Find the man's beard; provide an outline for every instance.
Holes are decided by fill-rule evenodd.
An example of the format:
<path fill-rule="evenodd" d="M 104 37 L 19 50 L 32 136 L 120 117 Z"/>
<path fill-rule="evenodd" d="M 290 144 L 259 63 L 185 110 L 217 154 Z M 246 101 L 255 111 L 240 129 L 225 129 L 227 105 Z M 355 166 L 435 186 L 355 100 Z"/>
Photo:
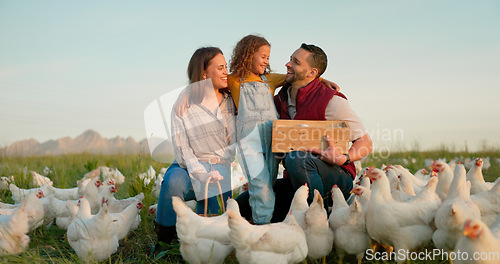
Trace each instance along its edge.
<path fill-rule="evenodd" d="M 290 76 L 288 74 L 285 78 L 285 80 L 286 82 L 291 84 L 297 81 L 301 81 L 305 79 L 306 79 L 306 71 L 302 71 L 304 72 L 293 72 L 295 73 Z"/>

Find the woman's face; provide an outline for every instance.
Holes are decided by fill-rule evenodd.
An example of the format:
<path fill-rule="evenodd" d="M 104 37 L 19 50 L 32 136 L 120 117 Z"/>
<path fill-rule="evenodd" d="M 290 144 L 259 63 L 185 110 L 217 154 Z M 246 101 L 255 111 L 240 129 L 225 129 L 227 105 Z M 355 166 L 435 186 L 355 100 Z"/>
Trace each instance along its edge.
<path fill-rule="evenodd" d="M 269 45 L 262 45 L 255 53 L 253 57 L 252 65 L 252 69 L 251 72 L 256 75 L 263 75 L 269 63 L 269 60 L 271 49 Z"/>
<path fill-rule="evenodd" d="M 209 77 L 212 81 L 214 88 L 217 89 L 227 88 L 227 78 L 228 72 L 227 65 L 225 59 L 225 58 L 222 54 L 218 54 L 210 61 L 207 67 L 204 72 L 204 76 L 207 80 Z"/>

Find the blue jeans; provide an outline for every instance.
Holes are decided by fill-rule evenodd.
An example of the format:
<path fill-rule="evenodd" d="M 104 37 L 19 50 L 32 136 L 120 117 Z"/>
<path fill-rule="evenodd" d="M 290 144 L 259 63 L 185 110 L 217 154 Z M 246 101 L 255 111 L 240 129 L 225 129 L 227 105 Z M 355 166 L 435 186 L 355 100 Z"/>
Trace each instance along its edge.
<path fill-rule="evenodd" d="M 240 95 L 237 120 L 236 121 L 238 148 L 238 157 L 244 173 L 248 180 L 249 202 L 252 209 L 252 218 L 255 223 L 262 224 L 269 223 L 273 214 L 275 200 L 275 196 L 272 187 L 273 183 L 276 178 L 278 170 L 278 162 L 271 150 L 272 130 L 272 122 L 277 118 L 277 114 L 269 87 L 267 83 L 255 82 L 248 82 L 240 84 Z"/>
<path fill-rule="evenodd" d="M 315 155 L 309 152 L 297 151 L 292 151 L 286 156 L 284 166 L 289 176 L 295 191 L 301 186 L 307 183 L 309 190 L 308 202 L 311 203 L 314 196 L 314 189 L 316 189 L 320 192 L 322 196 L 329 193 L 334 185 L 337 185 L 343 193 L 345 199 L 347 200 L 353 187 L 353 180 L 350 174 L 341 167 L 327 163 L 321 160 Z"/>
<path fill-rule="evenodd" d="M 181 167 L 175 162 L 168 168 L 162 181 L 157 210 L 156 222 L 164 226 L 174 226 L 176 223 L 176 215 L 172 203 L 172 196 L 178 196 L 182 201 L 196 200 L 196 197 L 191 180 L 188 173 L 187 169 Z M 215 214 L 219 213 L 219 204 L 216 196 L 215 196 L 208 199 L 208 214 Z M 204 200 L 199 200 L 197 203 L 197 214 L 204 214 Z M 231 195 L 231 191 L 223 193 L 224 204 Z M 223 182 L 227 180 L 230 182 L 230 176 L 225 175 L 219 169 L 219 171 L 224 178 Z M 215 184 L 211 184 L 211 186 L 215 186 Z M 207 164 L 201 163 L 205 166 Z"/>

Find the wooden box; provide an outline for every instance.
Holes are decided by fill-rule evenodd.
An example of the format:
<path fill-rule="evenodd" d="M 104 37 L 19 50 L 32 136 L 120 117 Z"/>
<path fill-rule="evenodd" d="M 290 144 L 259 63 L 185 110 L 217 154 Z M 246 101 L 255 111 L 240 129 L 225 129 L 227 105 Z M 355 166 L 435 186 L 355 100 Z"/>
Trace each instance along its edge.
<path fill-rule="evenodd" d="M 346 122 L 342 121 L 330 121 L 332 120 L 322 121 L 294 120 L 274 120 L 273 124 L 272 139 L 272 152 L 278 152 L 287 153 L 296 150 L 301 150 L 313 148 L 319 148 L 323 150 L 328 149 L 328 143 L 326 142 L 325 135 L 329 135 L 330 139 L 334 142 L 335 146 L 341 149 L 342 153 L 348 153 L 350 145 L 350 131 Z"/>

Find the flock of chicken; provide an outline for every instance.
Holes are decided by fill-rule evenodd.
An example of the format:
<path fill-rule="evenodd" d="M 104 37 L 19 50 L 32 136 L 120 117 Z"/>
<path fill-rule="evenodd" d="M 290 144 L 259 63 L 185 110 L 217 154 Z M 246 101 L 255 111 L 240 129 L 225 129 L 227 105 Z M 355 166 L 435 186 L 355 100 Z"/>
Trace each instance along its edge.
<path fill-rule="evenodd" d="M 323 204 L 323 199 L 316 189 L 313 203 L 307 205 L 308 186 L 303 186 L 295 193 L 288 216 L 283 222 L 264 225 L 252 225 L 240 216 L 238 205 L 234 200 L 228 200 L 227 211 L 220 216 L 207 218 L 197 215 L 178 198 L 174 196 L 173 205 L 177 215 L 177 229 L 182 257 L 189 263 L 221 263 L 234 249 L 239 263 L 298 263 L 307 257 L 314 259 L 325 258 L 334 248 L 341 261 L 346 254 L 355 255 L 360 264 L 366 252 L 377 250 L 385 253 L 398 263 L 410 259 L 409 253 L 429 246 L 432 242 L 434 247 L 448 253 L 454 252 L 466 252 L 472 257 L 476 253 L 483 257 L 478 263 L 500 263 L 500 179 L 493 183 L 485 182 L 482 173 L 482 161 L 479 157 L 467 173 L 463 164 L 433 161 L 431 174 L 423 169 L 413 174 L 400 165 L 389 165 L 382 168 L 365 168 L 359 172 L 350 198 L 346 201 L 337 185 L 332 188 L 333 205 L 329 218 Z M 470 259 L 464 260 L 457 259 L 454 263 L 475 263 Z"/>
<path fill-rule="evenodd" d="M 124 239 L 130 231 L 137 228 L 141 220 L 139 212 L 143 205 L 144 194 L 121 200 L 115 199 L 114 194 L 117 190 L 117 184 L 123 183 L 125 178 L 118 170 L 105 167 L 101 167 L 86 174 L 82 179 L 77 181 L 77 187 L 68 189 L 54 188 L 51 179 L 32 171 L 33 180 L 32 184 L 40 186 L 39 188 L 23 189 L 10 182 L 14 179 L 10 177 L 2 177 L 0 187 L 10 189 L 15 204 L 0 203 L 0 255 L 18 254 L 24 251 L 28 246 L 30 239 L 27 233 L 43 225 L 50 227 L 54 222 L 59 228 L 67 230 L 67 240 L 80 259 L 84 261 L 100 261 L 108 259 L 118 248 L 120 240 Z"/>
<path fill-rule="evenodd" d="M 252 225 L 241 216 L 236 201 L 228 199 L 226 212 L 217 217 L 203 217 L 193 212 L 193 207 L 187 205 L 180 198 L 174 197 L 173 205 L 177 215 L 177 229 L 182 257 L 189 263 L 221 263 L 234 250 L 239 263 L 298 263 L 307 257 L 314 259 L 325 258 L 334 248 L 341 261 L 347 255 L 355 255 L 359 264 L 367 252 L 377 250 L 385 253 L 396 252 L 394 261 L 403 262 L 408 255 L 398 253 L 417 251 L 431 244 L 444 252 L 467 252 L 471 256 L 476 252 L 489 254 L 489 259 L 478 263 L 500 263 L 500 180 L 485 182 L 482 172 L 483 160 L 478 157 L 467 172 L 463 164 L 448 163 L 438 160 L 431 164 L 431 174 L 424 169 L 413 174 L 401 165 L 387 165 L 380 169 L 370 167 L 359 170 L 351 196 L 347 201 L 337 186 L 333 187 L 331 193 L 333 204 L 329 216 L 324 207 L 323 197 L 315 189 L 313 203 L 307 204 L 308 186 L 301 186 L 295 193 L 289 213 L 283 222 L 264 225 Z M 60 228 L 67 229 L 68 242 L 82 260 L 106 260 L 117 250 L 120 240 L 124 239 L 130 231 L 138 227 L 140 220 L 139 211 L 142 207 L 143 194 L 123 200 L 116 200 L 113 195 L 118 185 L 125 180 L 118 170 L 101 167 L 88 173 L 77 183 L 78 187 L 70 189 L 60 189 L 53 187 L 50 179 L 33 172 L 33 183 L 41 186 L 33 189 L 22 189 L 7 183 L 13 179 L 3 177 L 0 182 L 0 188 L 8 187 L 16 204 L 0 203 L 0 255 L 20 253 L 27 247 L 30 239 L 26 234 L 37 227 L 54 223 Z M 138 176 L 146 185 L 154 180 L 153 193 L 157 197 L 164 170 L 157 176 L 151 166 L 147 172 Z M 475 263 L 469 259 L 462 262 L 456 259 L 454 263 Z M 155 213 L 155 204 L 149 208 L 149 213 Z"/>

